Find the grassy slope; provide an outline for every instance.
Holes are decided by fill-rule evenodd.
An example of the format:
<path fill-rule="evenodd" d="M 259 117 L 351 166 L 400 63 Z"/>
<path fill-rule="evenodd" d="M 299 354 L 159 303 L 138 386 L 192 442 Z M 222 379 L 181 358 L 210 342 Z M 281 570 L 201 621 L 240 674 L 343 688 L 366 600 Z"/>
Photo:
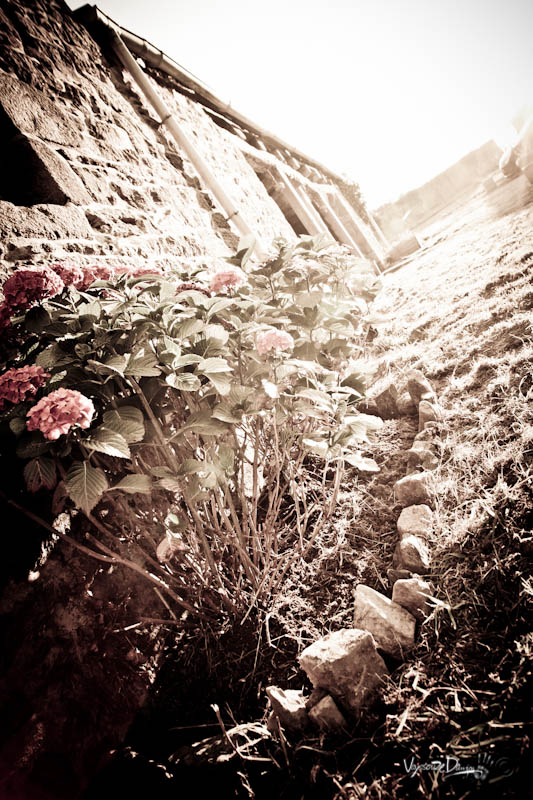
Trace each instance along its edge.
<path fill-rule="evenodd" d="M 445 780 L 428 772 L 415 777 L 406 776 L 402 757 L 414 756 L 416 762 L 452 756 L 472 765 L 484 759 L 489 765 L 489 778 L 478 788 L 483 795 L 526 797 L 515 776 L 506 777 L 506 772 L 523 767 L 530 710 L 525 689 L 533 646 L 531 630 L 531 572 L 533 505 L 533 282 L 533 208 L 512 211 L 511 187 L 503 187 L 499 199 L 510 212 L 502 215 L 481 195 L 427 232 L 430 247 L 388 278 L 380 310 L 394 317 L 375 343 L 382 353 L 382 383 L 412 367 L 421 368 L 437 388 L 446 415 L 439 432 L 441 463 L 435 477 L 437 522 L 433 580 L 443 604 L 423 630 L 413 661 L 396 672 L 389 696 L 394 708 L 377 738 L 403 754 L 387 775 L 380 775 L 379 758 L 375 761 L 374 783 L 365 789 L 374 797 L 462 797 L 475 790 L 475 780 L 457 777 Z M 354 781 L 353 797 L 364 789 Z"/>

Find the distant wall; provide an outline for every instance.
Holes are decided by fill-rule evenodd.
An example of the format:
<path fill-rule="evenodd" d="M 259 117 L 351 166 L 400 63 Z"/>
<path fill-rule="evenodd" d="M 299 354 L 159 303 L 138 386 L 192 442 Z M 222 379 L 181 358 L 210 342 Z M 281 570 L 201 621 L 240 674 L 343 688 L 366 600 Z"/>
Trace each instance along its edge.
<path fill-rule="evenodd" d="M 471 152 L 427 183 L 403 195 L 394 203 L 386 204 L 373 213 L 386 234 L 392 239 L 399 238 L 408 231 L 413 229 L 467 191 L 472 191 L 478 187 L 481 182 L 498 168 L 498 162 L 502 152 L 492 139 L 479 148 Z"/>

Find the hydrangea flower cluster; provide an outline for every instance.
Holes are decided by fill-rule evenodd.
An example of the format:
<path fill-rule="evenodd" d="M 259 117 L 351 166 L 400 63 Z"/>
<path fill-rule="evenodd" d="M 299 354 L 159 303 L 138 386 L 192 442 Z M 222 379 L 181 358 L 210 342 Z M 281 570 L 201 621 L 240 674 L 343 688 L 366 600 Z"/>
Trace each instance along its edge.
<path fill-rule="evenodd" d="M 73 286 L 80 289 L 85 283 L 85 275 L 84 271 L 80 266 L 70 263 L 58 262 L 50 265 L 50 267 L 62 280 L 65 286 Z"/>
<path fill-rule="evenodd" d="M 17 309 L 25 310 L 35 303 L 47 297 L 52 297 L 61 293 L 65 286 L 60 276 L 48 266 L 22 267 L 16 270 L 6 281 L 3 286 L 3 291 L 6 305 L 13 311 Z"/>
<path fill-rule="evenodd" d="M 76 390 L 60 388 L 43 397 L 27 414 L 28 419 L 27 428 L 30 431 L 39 429 L 48 440 L 56 440 L 63 434 L 67 434 L 73 426 L 77 425 L 81 428 L 86 429 L 90 426 L 95 410 L 92 401 Z"/>
<path fill-rule="evenodd" d="M 0 411 L 4 406 L 6 401 L 15 404 L 22 402 L 36 395 L 38 389 L 45 384 L 47 379 L 51 375 L 39 366 L 25 366 L 21 368 L 12 368 L 0 376 Z"/>
<path fill-rule="evenodd" d="M 239 267 L 230 267 L 218 271 L 212 276 L 210 284 L 211 291 L 216 293 L 224 289 L 234 289 L 246 282 L 247 278 L 245 273 Z"/>
<path fill-rule="evenodd" d="M 256 344 L 257 351 L 260 355 L 264 355 L 273 350 L 292 350 L 294 346 L 294 338 L 287 332 L 274 329 L 271 329 L 266 331 L 262 332 L 257 335 Z"/>
<path fill-rule="evenodd" d="M 84 278 L 82 283 L 79 288 L 85 289 L 89 287 L 94 281 L 98 280 L 107 281 L 113 276 L 114 272 L 113 268 L 105 265 L 91 265 L 83 268 L 83 272 Z"/>

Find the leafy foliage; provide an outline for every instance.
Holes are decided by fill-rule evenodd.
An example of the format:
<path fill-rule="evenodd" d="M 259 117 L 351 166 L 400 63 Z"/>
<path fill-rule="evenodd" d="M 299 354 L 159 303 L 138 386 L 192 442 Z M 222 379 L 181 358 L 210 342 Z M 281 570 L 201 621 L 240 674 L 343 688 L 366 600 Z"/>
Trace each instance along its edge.
<path fill-rule="evenodd" d="M 121 513 L 98 525 L 99 535 L 123 553 L 142 550 L 156 569 L 158 546 L 169 533 L 169 513 L 178 529 L 181 545 L 167 555 L 159 576 L 169 591 L 194 592 L 216 592 L 228 609 L 266 597 L 274 590 L 294 555 L 303 555 L 334 506 L 327 487 L 338 487 L 345 464 L 372 471 L 377 465 L 363 454 L 377 423 L 355 409 L 365 390 L 364 342 L 369 304 L 380 288 L 370 266 L 339 248 L 308 236 L 292 246 L 278 240 L 274 257 L 261 265 L 251 266 L 252 243 L 244 241 L 238 253 L 214 275 L 175 276 L 152 274 L 113 276 L 84 290 L 71 286 L 54 298 L 46 298 L 13 321 L 15 331 L 27 330 L 20 353 L 9 352 L 6 366 L 39 365 L 51 374 L 40 396 L 62 388 L 75 389 L 93 402 L 96 413 L 87 431 L 75 424 L 55 442 L 25 430 L 30 403 L 24 401 L 4 411 L 0 417 L 18 439 L 17 456 L 27 462 L 24 471 L 29 491 L 53 490 L 60 478 L 71 504 L 86 515 L 113 502 Z M 292 513 L 280 513 L 288 502 Z M 187 580 L 180 576 L 186 562 Z"/>

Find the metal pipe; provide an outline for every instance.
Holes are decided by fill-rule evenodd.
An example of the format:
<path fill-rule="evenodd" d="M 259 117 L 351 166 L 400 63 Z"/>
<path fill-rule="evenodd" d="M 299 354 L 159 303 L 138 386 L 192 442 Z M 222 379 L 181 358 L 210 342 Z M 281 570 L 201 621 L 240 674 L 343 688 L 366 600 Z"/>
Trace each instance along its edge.
<path fill-rule="evenodd" d="M 178 145 L 186 154 L 206 186 L 210 189 L 217 200 L 224 210 L 228 221 L 232 221 L 242 236 L 253 236 L 256 240 L 255 254 L 260 258 L 265 258 L 265 252 L 254 233 L 225 191 L 206 164 L 203 158 L 184 133 L 167 105 L 159 96 L 142 70 L 127 48 L 116 30 L 109 28 L 112 46 L 124 67 L 128 70 L 161 120 L 160 124 L 165 126 Z"/>

